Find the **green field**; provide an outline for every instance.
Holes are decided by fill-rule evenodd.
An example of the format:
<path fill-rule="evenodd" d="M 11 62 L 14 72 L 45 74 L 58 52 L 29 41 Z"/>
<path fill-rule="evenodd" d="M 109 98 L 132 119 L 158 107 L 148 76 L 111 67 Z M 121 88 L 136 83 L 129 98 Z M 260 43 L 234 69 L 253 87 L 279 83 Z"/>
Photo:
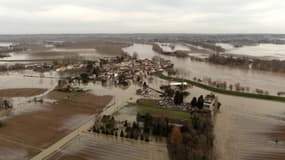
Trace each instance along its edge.
<path fill-rule="evenodd" d="M 258 94 L 250 93 L 241 92 L 228 90 L 212 87 L 204 84 L 189 80 L 186 79 L 176 78 L 171 77 L 163 75 L 161 72 L 157 72 L 155 75 L 160 78 L 163 79 L 167 80 L 180 81 L 186 82 L 191 84 L 197 87 L 211 91 L 218 93 L 235 96 L 251 98 L 260 99 L 269 100 L 274 101 L 285 102 L 285 97 L 274 96 L 270 95 L 262 95 Z"/>
<path fill-rule="evenodd" d="M 137 111 L 142 114 L 147 113 L 151 114 L 152 115 L 158 117 L 162 117 L 160 116 L 176 119 L 188 119 L 191 117 L 190 113 L 176 110 L 170 109 L 160 108 L 159 104 L 159 100 L 145 99 L 141 99 L 140 98 L 139 103 L 130 103 L 126 106 L 129 107 L 136 107 Z"/>

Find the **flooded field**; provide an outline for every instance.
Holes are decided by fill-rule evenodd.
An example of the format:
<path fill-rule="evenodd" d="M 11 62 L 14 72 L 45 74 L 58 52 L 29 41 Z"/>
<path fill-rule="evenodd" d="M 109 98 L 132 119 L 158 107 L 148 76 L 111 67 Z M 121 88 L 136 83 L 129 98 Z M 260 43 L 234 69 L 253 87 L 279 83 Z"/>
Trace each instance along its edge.
<path fill-rule="evenodd" d="M 285 81 L 285 74 L 282 74 L 262 71 L 252 70 L 247 70 L 218 65 L 210 64 L 203 62 L 192 61 L 190 58 L 181 58 L 165 56 L 157 53 L 153 51 L 151 45 L 143 44 L 134 44 L 133 46 L 123 49 L 127 52 L 131 54 L 137 52 L 140 58 L 151 58 L 156 55 L 172 61 L 175 67 L 178 71 L 178 76 L 183 78 L 192 79 L 196 77 L 200 78 L 209 77 L 213 80 L 225 81 L 232 84 L 236 83 L 240 83 L 241 85 L 248 86 L 253 89 L 257 88 L 267 90 L 270 94 L 275 95 L 280 91 L 285 91 L 285 86 L 281 82 Z"/>
<path fill-rule="evenodd" d="M 102 135 L 86 133 L 75 139 L 66 146 L 60 151 L 54 155 L 49 158 L 49 160 L 89 160 L 93 159 L 100 160 L 133 160 L 168 160 L 168 153 L 167 149 L 166 144 L 152 142 L 150 143 L 133 140 L 117 137 Z"/>
<path fill-rule="evenodd" d="M 236 48 L 233 46 L 229 44 L 225 43 L 219 43 L 216 45 L 223 47 L 225 50 L 226 48 L 226 53 L 240 55 L 250 56 L 268 59 L 272 59 L 285 60 L 285 45 L 271 44 L 260 44 L 252 46 L 244 46 Z"/>
<path fill-rule="evenodd" d="M 215 143 L 218 160 L 249 160 L 247 159 L 266 160 L 269 158 L 265 155 L 261 155 L 260 153 L 274 154 L 269 159 L 280 159 L 280 156 L 285 156 L 285 142 L 280 139 L 281 138 L 272 136 L 272 133 L 276 132 L 276 128 L 283 126 L 285 127 L 285 110 L 284 103 L 274 102 L 229 96 L 220 94 L 216 94 L 221 102 L 222 104 L 221 110 L 215 119 L 215 136 L 216 138 Z M 201 94 L 207 94 L 208 92 L 199 88 L 193 87 L 190 92 L 191 92 L 190 97 L 197 96 Z M 274 143 L 277 138 L 279 140 L 278 144 Z"/>
<path fill-rule="evenodd" d="M 67 96 L 65 93 L 59 94 L 50 91 L 57 85 L 57 78 L 43 78 L 37 73 L 28 70 L 20 72 L 15 72 L 1 73 L 0 79 L 1 83 L 0 84 L 1 94 L 2 97 L 8 97 L 14 107 L 9 114 L 1 115 L 1 121 L 4 125 L 0 129 L 0 159 L 10 160 L 21 159 L 25 160 L 30 158 L 72 131 L 76 129 L 81 125 L 94 116 L 94 114 L 103 109 L 105 105 L 109 103 L 112 97 L 108 96 L 97 96 L 90 94 L 78 94 L 74 96 L 70 95 L 68 97 L 73 97 L 72 101 L 68 102 L 65 100 Z M 43 102 L 33 102 L 34 97 L 43 97 Z M 56 74 L 51 72 L 49 73 L 44 73 L 45 76 L 56 76 Z M 25 77 L 26 74 L 37 76 L 40 77 Z"/>
<path fill-rule="evenodd" d="M 84 60 L 88 59 L 91 60 L 101 56 L 96 50 L 97 49 L 88 49 L 90 48 L 82 49 L 73 49 L 55 48 L 50 48 L 45 50 L 39 51 L 29 51 L 15 52 L 11 52 L 9 53 L 9 57 L 5 57 L 0 59 L 2 62 L 9 61 L 28 61 L 47 60 L 51 60 L 70 59 L 80 59 Z"/>
<path fill-rule="evenodd" d="M 243 98 L 217 94 L 222 104 L 221 110 L 217 117 L 215 122 L 216 148 L 219 160 L 245 160 L 249 159 L 266 160 L 268 159 L 267 153 L 272 154 L 269 159 L 276 159 L 281 160 L 280 157 L 285 156 L 285 143 L 281 140 L 277 143 L 275 142 L 278 137 L 272 136 L 278 126 L 285 126 L 285 108 L 283 103 Z M 73 130 L 89 116 L 91 111 L 89 109 L 77 110 L 72 104 L 64 105 L 60 113 L 56 110 L 57 105 L 49 109 L 46 105 L 30 104 L 26 103 L 26 99 L 20 98 L 16 100 L 19 105 L 16 108 L 19 117 L 11 120 L 9 129 L 0 130 L 0 159 L 16 159 L 7 155 L 1 152 L 17 153 L 17 158 L 22 157 L 26 158 L 38 152 L 44 146 L 48 146 L 44 142 L 54 134 L 55 128 L 57 133 L 68 130 Z M 153 51 L 151 45 L 141 44 L 136 44 L 123 50 L 131 54 L 137 52 L 140 58 L 151 58 L 156 55 L 171 60 L 178 71 L 178 76 L 189 79 L 196 77 L 211 77 L 212 79 L 226 81 L 230 83 L 240 83 L 251 87 L 264 89 L 275 95 L 279 91 L 285 91 L 285 87 L 282 82 L 285 80 L 285 75 L 268 72 L 249 70 L 245 70 L 210 64 L 180 58 L 163 56 Z M 70 159 L 100 159 L 104 160 L 121 158 L 122 159 L 167 159 L 168 155 L 165 144 L 142 144 L 126 140 L 117 139 L 101 135 L 94 135 L 87 133 L 76 138 L 60 151 L 50 158 L 59 160 Z M 112 85 L 105 85 L 97 82 L 86 85 L 80 85 L 85 89 L 91 89 L 91 93 L 101 96 L 108 95 L 114 96 L 112 100 L 109 104 L 110 107 L 104 110 L 104 114 L 111 114 L 118 110 L 128 102 L 135 102 L 138 97 L 135 91 L 142 87 L 138 85 L 132 85 L 126 88 L 123 88 Z M 19 88 L 44 88 L 49 89 L 54 87 L 57 83 L 57 79 L 45 78 L 25 77 L 25 75 L 32 75 L 43 76 L 31 71 L 23 71 L 19 72 L 14 72 L 0 73 L 0 89 Z M 55 126 L 50 128 L 53 131 L 45 133 L 43 132 L 39 133 L 41 140 L 38 142 L 32 140 L 33 136 L 29 131 L 32 127 L 36 127 L 45 132 L 46 128 L 41 128 L 43 124 Z M 210 92 L 194 87 L 189 89 L 190 95 L 185 101 L 189 102 L 192 97 L 208 94 Z M 7 142 L 3 137 L 7 136 L 11 130 L 23 133 L 22 135 L 15 134 L 16 140 Z M 154 78 L 150 86 L 159 90 L 159 86 L 169 82 Z M 22 125 L 27 123 L 31 123 L 36 120 L 40 122 L 40 120 L 45 122 L 29 126 Z M 43 73 L 46 76 L 59 76 L 54 72 Z M 27 139 L 24 147 L 22 142 L 19 143 L 18 139 Z M 70 111 L 67 117 L 61 120 L 60 116 L 66 116 L 66 110 Z M 61 122 L 60 125 L 54 122 L 50 122 L 50 118 Z M 132 111 L 121 110 L 127 114 L 137 111 Z M 19 129 L 18 124 L 24 127 Z M 74 110 L 70 110 L 70 107 L 74 107 Z M 93 52 L 85 55 L 93 54 Z"/>
<path fill-rule="evenodd" d="M 56 72 L 48 72 L 41 74 L 34 72 L 30 70 L 22 70 L 24 71 L 19 71 L 1 72 L 0 75 L 0 89 L 19 88 L 42 88 L 46 89 L 49 88 L 53 88 L 56 84 L 57 86 L 57 79 L 49 78 L 41 78 L 41 76 L 58 76 Z M 27 77 L 27 75 L 30 76 L 39 76 L 37 77 Z"/>
<path fill-rule="evenodd" d="M 283 103 L 243 98 L 218 94 L 220 100 L 222 104 L 221 113 L 217 116 L 215 124 L 216 146 L 217 154 L 219 160 L 239 160 L 250 159 L 267 160 L 269 155 L 262 155 L 259 153 L 276 153 L 269 158 L 271 159 L 283 159 L 279 158 L 285 155 L 285 142 L 280 142 L 276 145 L 274 141 L 279 137 L 272 137 L 271 135 L 275 128 L 284 125 L 285 127 L 285 108 Z M 240 69 L 231 68 L 223 66 L 213 65 L 202 62 L 191 61 L 190 59 L 181 59 L 174 57 L 168 57 L 155 53 L 150 45 L 136 44 L 131 47 L 124 49 L 131 53 L 135 51 L 139 54 L 139 58 L 150 58 L 155 55 L 168 59 L 174 62 L 174 66 L 178 69 L 180 77 L 192 79 L 194 76 L 201 77 L 211 77 L 215 79 L 225 80 L 229 82 L 236 82 L 253 87 L 266 89 L 273 93 L 275 93 L 280 90 L 285 90 L 283 83 L 282 83 L 285 79 L 285 75 L 267 72 L 255 71 L 248 71 Z M 190 97 L 197 96 L 208 93 L 209 92 L 195 87 L 190 90 Z"/>

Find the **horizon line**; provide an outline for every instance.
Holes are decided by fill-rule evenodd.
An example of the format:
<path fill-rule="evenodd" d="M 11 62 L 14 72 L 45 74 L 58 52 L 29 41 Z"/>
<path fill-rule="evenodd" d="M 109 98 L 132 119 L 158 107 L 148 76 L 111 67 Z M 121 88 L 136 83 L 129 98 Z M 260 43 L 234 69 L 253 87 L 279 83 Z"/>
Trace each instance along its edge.
<path fill-rule="evenodd" d="M 107 33 L 0 33 L 0 36 L 12 36 L 29 35 L 134 35 L 138 34 L 145 35 L 154 35 L 158 34 L 163 35 L 285 35 L 285 33 L 233 33 L 235 32 L 229 33 L 181 33 L 170 33 L 172 32 L 166 33 L 153 33 L 143 32 L 123 33 L 125 32 L 119 33 L 111 33 L 105 32 Z"/>

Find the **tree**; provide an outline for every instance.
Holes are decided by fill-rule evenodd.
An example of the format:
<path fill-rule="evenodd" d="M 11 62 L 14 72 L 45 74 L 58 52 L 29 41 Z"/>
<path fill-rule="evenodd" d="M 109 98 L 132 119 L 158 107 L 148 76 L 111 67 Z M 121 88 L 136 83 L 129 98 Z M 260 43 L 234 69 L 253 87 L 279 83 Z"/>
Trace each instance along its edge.
<path fill-rule="evenodd" d="M 121 129 L 120 136 L 120 137 L 124 137 L 124 133 Z"/>
<path fill-rule="evenodd" d="M 129 126 L 128 125 L 127 119 L 126 121 L 125 119 L 124 126 L 125 127 Z"/>
<path fill-rule="evenodd" d="M 191 107 L 193 108 L 197 107 L 197 99 L 198 98 L 194 97 L 191 102 Z"/>
<path fill-rule="evenodd" d="M 126 78 L 124 74 L 119 74 L 118 77 L 119 84 L 125 84 L 125 82 Z"/>
<path fill-rule="evenodd" d="M 166 87 L 165 90 L 165 95 L 168 97 L 173 97 L 174 93 L 174 90 L 169 87 Z"/>
<path fill-rule="evenodd" d="M 200 110 L 201 109 L 204 107 L 204 102 L 203 95 L 202 95 L 198 98 L 197 106 Z"/>
<path fill-rule="evenodd" d="M 158 56 L 153 56 L 152 59 L 152 61 L 157 62 L 161 61 L 160 60 L 160 57 Z"/>
<path fill-rule="evenodd" d="M 143 83 L 143 88 L 146 89 L 148 88 L 148 86 L 146 82 Z"/>
<path fill-rule="evenodd" d="M 183 103 L 183 95 L 180 91 L 176 91 L 175 93 L 174 100 L 174 104 L 179 105 Z"/>
<path fill-rule="evenodd" d="M 87 83 L 89 80 L 89 75 L 87 73 L 84 73 L 80 74 L 80 77 L 83 83 Z"/>
<path fill-rule="evenodd" d="M 134 52 L 132 57 L 133 59 L 137 59 L 138 57 L 138 53 L 136 52 Z"/>
<path fill-rule="evenodd" d="M 93 64 L 92 63 L 88 63 L 86 67 L 86 71 L 87 73 L 91 73 L 91 72 L 93 68 Z"/>
<path fill-rule="evenodd" d="M 144 131 L 145 133 L 149 133 L 151 126 L 152 128 L 153 121 L 153 117 L 148 113 L 146 113 L 144 117 Z"/>
<path fill-rule="evenodd" d="M 175 145 L 180 144 L 181 144 L 183 140 L 183 136 L 179 127 L 173 127 L 171 132 L 170 139 L 171 144 L 177 144 Z"/>

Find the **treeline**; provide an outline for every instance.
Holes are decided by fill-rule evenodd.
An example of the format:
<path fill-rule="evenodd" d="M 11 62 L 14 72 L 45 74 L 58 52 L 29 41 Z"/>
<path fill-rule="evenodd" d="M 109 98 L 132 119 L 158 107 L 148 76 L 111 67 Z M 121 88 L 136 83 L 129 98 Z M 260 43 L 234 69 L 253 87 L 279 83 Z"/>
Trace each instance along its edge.
<path fill-rule="evenodd" d="M 178 51 L 169 52 L 163 51 L 163 49 L 157 44 L 153 43 L 152 47 L 153 51 L 157 52 L 158 53 L 170 56 L 174 56 L 183 58 L 184 57 L 188 57 L 188 52 L 186 51 L 176 50 Z"/>
<path fill-rule="evenodd" d="M 225 52 L 225 49 L 223 47 L 215 45 L 215 43 L 204 42 L 196 41 L 185 41 L 185 43 L 187 43 L 191 44 L 195 46 L 199 46 L 206 49 L 209 49 L 216 52 Z"/>
<path fill-rule="evenodd" d="M 277 60 L 266 60 L 256 59 L 252 59 L 245 57 L 240 57 L 226 56 L 218 54 L 211 54 L 208 60 L 211 63 L 215 64 L 224 65 L 242 68 L 251 69 L 249 68 L 254 69 L 266 71 L 276 72 L 285 73 L 285 61 Z"/>
<path fill-rule="evenodd" d="M 27 67 L 25 65 L 21 64 L 15 64 L 11 65 L 0 65 L 0 72 L 4 72 L 14 70 L 20 70 L 27 69 Z"/>
<path fill-rule="evenodd" d="M 0 53 L 0 58 L 3 58 L 11 56 L 10 55 L 6 53 Z"/>
<path fill-rule="evenodd" d="M 2 53 L 17 52 L 26 50 L 26 48 L 17 46 L 13 47 L 0 47 L 0 54 Z M 0 56 L 1 58 L 1 55 Z"/>
<path fill-rule="evenodd" d="M 199 113 L 193 113 L 191 119 L 185 122 L 182 127 L 173 127 L 171 133 L 169 137 L 168 146 L 169 153 L 172 160 L 213 160 L 214 155 L 213 151 L 214 143 L 213 145 L 214 140 L 213 127 L 212 123 L 211 116 L 206 116 Z"/>

